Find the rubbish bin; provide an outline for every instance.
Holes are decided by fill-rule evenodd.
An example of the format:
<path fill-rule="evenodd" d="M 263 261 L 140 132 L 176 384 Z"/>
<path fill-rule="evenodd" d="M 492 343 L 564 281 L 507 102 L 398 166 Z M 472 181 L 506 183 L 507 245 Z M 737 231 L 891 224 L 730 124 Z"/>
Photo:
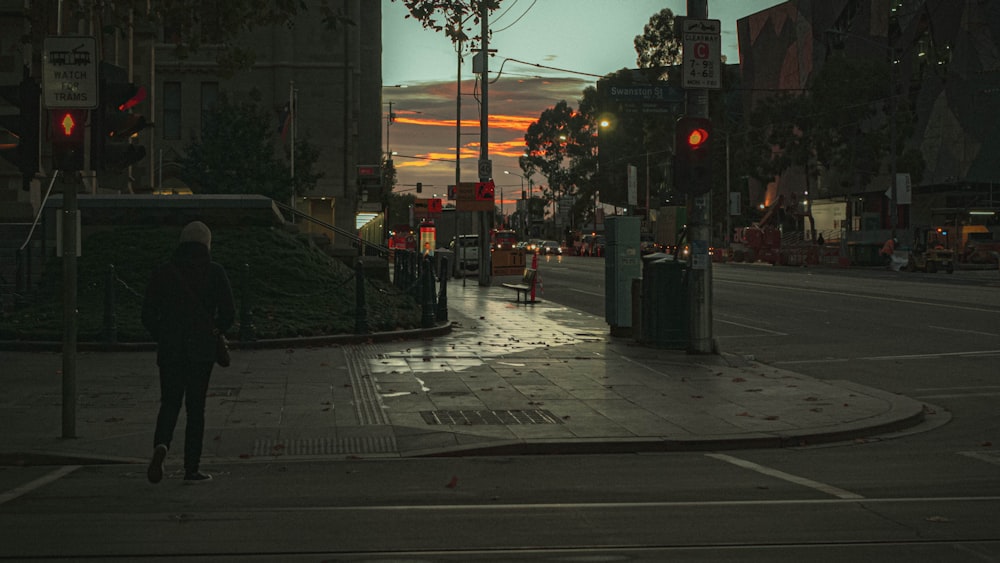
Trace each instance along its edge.
<path fill-rule="evenodd" d="M 673 349 L 687 349 L 690 339 L 689 332 L 686 264 L 666 255 L 654 255 L 649 256 L 644 261 L 642 285 L 642 294 L 641 343 L 658 348 Z"/>

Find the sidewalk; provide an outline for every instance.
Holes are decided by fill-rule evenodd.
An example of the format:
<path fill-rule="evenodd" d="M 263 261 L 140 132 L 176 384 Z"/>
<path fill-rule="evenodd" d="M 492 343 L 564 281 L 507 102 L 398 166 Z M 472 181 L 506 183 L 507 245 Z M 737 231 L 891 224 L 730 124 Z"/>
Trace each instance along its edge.
<path fill-rule="evenodd" d="M 923 403 L 845 381 L 829 382 L 727 356 L 705 356 L 639 347 L 630 339 L 611 339 L 603 319 L 545 301 L 516 305 L 514 291 L 453 280 L 447 293 L 452 332 L 432 338 L 235 351 L 233 366 L 214 370 L 208 401 L 204 464 L 281 458 L 376 457 L 550 453 L 587 453 L 781 447 L 860 438 L 913 426 L 925 420 Z M 62 438 L 61 354 L 49 352 L 2 351 L 4 397 L 0 401 L 0 464 L 28 463 L 147 462 L 159 396 L 154 351 L 79 352 L 77 366 L 76 438 Z M 175 436 L 174 449 L 179 452 L 183 441 L 183 415 Z"/>

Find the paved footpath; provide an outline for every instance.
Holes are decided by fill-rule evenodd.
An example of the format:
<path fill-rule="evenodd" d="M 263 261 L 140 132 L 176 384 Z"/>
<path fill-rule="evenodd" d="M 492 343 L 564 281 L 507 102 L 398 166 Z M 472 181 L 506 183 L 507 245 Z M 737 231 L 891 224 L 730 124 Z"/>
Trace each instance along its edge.
<path fill-rule="evenodd" d="M 234 365 L 214 370 L 208 401 L 204 462 L 296 458 L 659 451 L 793 446 L 861 438 L 911 427 L 924 421 L 925 405 L 912 399 L 844 381 L 824 381 L 725 355 L 699 355 L 640 347 L 630 339 L 612 338 L 603 319 L 551 303 L 516 304 L 513 290 L 452 282 L 448 297 L 451 331 L 431 338 L 373 339 L 361 344 L 312 344 L 302 341 L 283 347 L 234 351 Z M 146 462 L 159 398 L 153 351 L 79 352 L 75 438 L 62 438 L 61 356 L 58 352 L 0 351 L 3 391 L 0 401 L 0 463 Z M 174 451 L 180 451 L 183 440 L 183 415 L 175 436 Z"/>

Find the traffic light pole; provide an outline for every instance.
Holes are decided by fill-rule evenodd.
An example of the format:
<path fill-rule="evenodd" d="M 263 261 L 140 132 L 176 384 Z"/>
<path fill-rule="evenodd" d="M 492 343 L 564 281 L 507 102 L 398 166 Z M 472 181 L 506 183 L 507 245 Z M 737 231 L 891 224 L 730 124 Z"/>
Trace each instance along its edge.
<path fill-rule="evenodd" d="M 62 227 L 63 273 L 63 306 L 64 323 L 62 351 L 62 438 L 76 438 L 76 408 L 77 386 L 76 370 L 77 364 L 77 335 L 78 331 L 77 304 L 77 234 L 76 227 L 78 220 L 77 185 L 79 174 L 63 174 L 64 189 Z"/>
<path fill-rule="evenodd" d="M 690 263 L 688 284 L 690 341 L 688 349 L 688 353 L 709 354 L 717 351 L 713 334 L 712 313 L 712 263 L 709 251 L 711 236 L 711 191 L 702 195 L 687 195 L 688 227 L 690 250 Z M 709 118 L 708 91 L 705 89 L 688 89 L 687 94 L 687 116 Z M 687 17 L 694 19 L 708 19 L 707 0 L 687 0 Z"/>

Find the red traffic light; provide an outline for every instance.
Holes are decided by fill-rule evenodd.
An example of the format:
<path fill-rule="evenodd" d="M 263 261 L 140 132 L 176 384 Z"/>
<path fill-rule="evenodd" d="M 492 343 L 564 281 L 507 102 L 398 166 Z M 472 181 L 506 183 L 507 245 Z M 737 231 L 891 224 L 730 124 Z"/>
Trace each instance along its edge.
<path fill-rule="evenodd" d="M 687 132 L 686 141 L 688 146 L 692 149 L 698 149 L 706 145 L 708 141 L 709 135 L 708 131 L 706 129 L 698 127 Z"/>

